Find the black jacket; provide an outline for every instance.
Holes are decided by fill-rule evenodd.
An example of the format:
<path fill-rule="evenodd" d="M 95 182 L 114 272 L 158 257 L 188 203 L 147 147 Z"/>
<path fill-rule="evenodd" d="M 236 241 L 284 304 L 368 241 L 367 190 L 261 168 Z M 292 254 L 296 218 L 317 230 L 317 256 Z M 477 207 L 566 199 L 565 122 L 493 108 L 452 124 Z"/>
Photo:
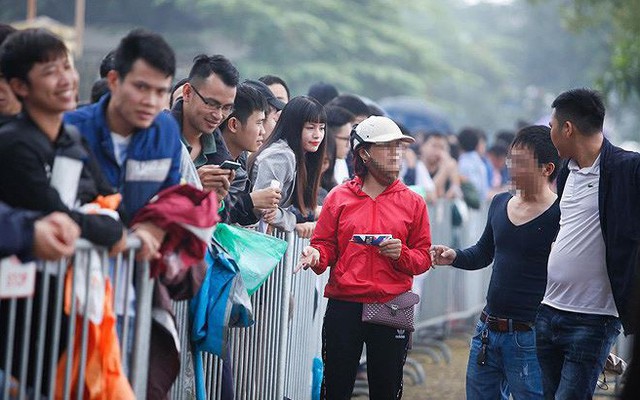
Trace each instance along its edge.
<path fill-rule="evenodd" d="M 16 117 L 12 115 L 4 115 L 0 114 L 0 127 L 11 121 Z"/>
<path fill-rule="evenodd" d="M 56 189 L 50 186 L 50 176 L 56 155 L 64 155 L 71 158 L 83 160 L 84 164 L 80 179 L 77 197 L 81 204 L 92 201 L 99 194 L 113 194 L 113 190 L 106 182 L 100 172 L 91 153 L 84 145 L 78 132 L 71 127 L 63 125 L 56 141 L 52 142 L 29 117 L 25 112 L 0 128 L 0 199 L 10 206 L 49 213 L 55 211 L 65 212 L 80 226 L 82 237 L 96 244 L 110 247 L 121 238 L 123 230 L 122 224 L 109 216 L 99 215 L 89 215 L 70 210 L 62 201 Z"/>
<path fill-rule="evenodd" d="M 640 254 L 640 154 L 624 150 L 611 144 L 608 140 L 604 138 L 600 158 L 599 205 L 599 217 L 605 245 L 607 270 L 613 294 L 614 299 L 626 335 L 634 333 L 635 329 L 633 325 L 633 311 L 630 306 L 636 275 L 636 268 Z M 559 172 L 557 184 L 559 198 L 561 198 L 569 172 L 567 160 Z"/>

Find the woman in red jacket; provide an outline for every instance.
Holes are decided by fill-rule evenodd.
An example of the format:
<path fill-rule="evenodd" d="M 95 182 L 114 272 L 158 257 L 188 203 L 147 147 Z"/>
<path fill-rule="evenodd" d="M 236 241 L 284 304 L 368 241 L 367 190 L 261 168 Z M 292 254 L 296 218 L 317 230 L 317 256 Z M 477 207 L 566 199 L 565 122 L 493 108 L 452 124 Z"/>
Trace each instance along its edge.
<path fill-rule="evenodd" d="M 429 254 L 430 241 L 429 222 L 425 201 L 406 187 L 398 178 L 405 142 L 413 142 L 413 138 L 404 135 L 393 121 L 385 117 L 372 116 L 362 122 L 351 132 L 356 178 L 333 189 L 326 198 L 310 245 L 304 249 L 299 265 L 305 268 L 310 267 L 319 275 L 331 266 L 329 281 L 325 289 L 325 295 L 329 300 L 323 327 L 323 348 L 324 378 L 322 388 L 322 399 L 349 399 L 353 388 L 363 344 L 366 343 L 370 399 L 400 399 L 402 392 L 402 371 L 409 342 L 408 332 L 385 326 L 361 322 L 363 303 L 384 303 L 411 289 L 413 277 L 426 271 L 431 265 Z M 352 239 L 355 234 L 377 235 L 386 234 L 393 236 L 377 246 L 355 243 Z"/>

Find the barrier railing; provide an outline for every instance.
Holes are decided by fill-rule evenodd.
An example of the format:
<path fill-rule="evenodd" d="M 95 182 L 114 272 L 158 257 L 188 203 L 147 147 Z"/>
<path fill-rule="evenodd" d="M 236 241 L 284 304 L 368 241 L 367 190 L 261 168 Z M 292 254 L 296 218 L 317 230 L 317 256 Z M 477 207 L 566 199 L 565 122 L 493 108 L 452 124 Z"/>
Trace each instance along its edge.
<path fill-rule="evenodd" d="M 421 302 L 416 322 L 417 329 L 421 329 L 445 325 L 456 320 L 468 318 L 480 312 L 484 304 L 486 291 L 491 273 L 491 267 L 476 271 L 462 271 L 447 267 L 435 267 L 428 271 L 422 280 L 421 291 L 426 295 Z M 476 210 L 469 210 L 469 219 L 460 227 L 454 228 L 451 224 L 451 202 L 442 200 L 428 206 L 431 224 L 432 243 L 464 247 L 474 244 L 482 233 L 486 220 L 486 207 Z"/>
<path fill-rule="evenodd" d="M 288 340 L 285 377 L 286 384 L 285 391 L 285 397 L 292 399 L 309 399 L 312 393 L 313 371 L 313 363 L 315 358 L 321 358 L 322 342 L 322 324 L 327 305 L 327 300 L 324 296 L 324 289 L 330 274 L 326 272 L 319 276 L 309 270 L 293 275 L 292 291 L 291 295 L 293 310 L 290 314 L 291 318 Z M 302 239 L 295 239 L 293 251 L 296 263 L 304 247 L 308 244 L 308 240 Z"/>
<path fill-rule="evenodd" d="M 77 241 L 75 257 L 54 262 L 38 262 L 35 286 L 32 297 L 0 299 L 0 399 L 27 398 L 70 398 L 72 393 L 80 400 L 85 394 L 86 365 L 89 349 L 89 325 L 91 315 L 100 314 L 104 303 L 95 302 L 89 297 L 96 292 L 96 282 L 100 283 L 100 276 L 110 276 L 113 290 L 113 309 L 124 311 L 115 313 L 118 320 L 121 356 L 121 360 L 137 399 L 146 397 L 153 283 L 149 276 L 149 264 L 145 262 L 134 263 L 135 250 L 141 245 L 138 239 L 130 238 L 127 244 L 128 251 L 111 260 L 106 250 L 98 248 L 83 240 Z M 71 290 L 67 294 L 69 301 L 65 305 L 65 290 Z M 67 279 L 68 272 L 72 272 L 74 278 Z M 64 353 L 66 362 L 59 361 Z M 72 376 L 77 384 L 72 387 Z"/>
<path fill-rule="evenodd" d="M 118 319 L 118 334 L 123 365 L 137 398 L 146 398 L 153 282 L 149 277 L 149 263 L 134 262 L 135 249 L 141 244 L 134 238 L 130 238 L 126 252 L 114 259 L 109 259 L 107 252 L 81 240 L 73 259 L 52 263 L 39 262 L 35 291 L 32 297 L 0 299 L 0 399 L 27 398 L 70 398 L 72 393 L 80 400 L 84 395 L 83 383 L 72 388 L 73 354 L 80 354 L 76 382 L 83 381 L 88 350 L 89 301 L 80 307 L 74 300 L 70 302 L 68 315 L 74 316 L 80 312 L 79 318 L 69 317 L 64 311 L 65 278 L 67 271 L 89 271 L 92 257 L 97 257 L 101 274 L 110 276 L 114 289 L 113 303 Z M 229 336 L 229 361 L 226 365 L 215 355 L 189 353 L 188 301 L 173 303 L 182 350 L 180 374 L 172 389 L 171 398 L 176 399 L 195 399 L 193 357 L 203 357 L 205 386 L 208 399 L 221 399 L 225 379 L 233 379 L 232 389 L 236 399 L 311 399 L 314 359 L 321 356 L 321 333 L 326 304 L 323 294 L 329 273 L 318 276 L 310 271 L 293 274 L 293 269 L 307 240 L 298 238 L 294 233 L 276 232 L 276 236 L 289 242 L 284 257 L 267 281 L 251 298 L 255 322 L 253 327 L 231 329 Z M 486 290 L 491 272 L 490 268 L 472 272 L 444 267 L 429 271 L 424 277 L 416 280 L 416 289 L 422 293 L 421 305 L 416 315 L 416 331 L 414 337 L 414 352 L 435 346 L 446 352 L 445 345 L 434 339 L 445 337 L 454 321 L 467 319 L 478 314 L 484 304 Z M 433 243 L 466 246 L 474 243 L 481 234 L 486 220 L 486 209 L 471 211 L 470 218 L 462 228 L 451 227 L 451 202 L 441 201 L 429 206 Z M 81 292 L 88 293 L 92 285 L 91 274 L 87 272 L 83 281 L 71 280 L 71 299 Z M 67 351 L 67 360 L 61 382 L 57 377 L 60 355 Z M 79 335 L 79 346 L 74 346 L 75 336 Z"/>
<path fill-rule="evenodd" d="M 0 367 L 0 397 L 8 399 L 14 397 L 53 398 L 58 389 L 66 399 L 74 392 L 79 399 L 84 395 L 82 386 L 71 387 L 74 352 L 80 357 L 75 382 L 83 382 L 87 356 L 89 317 L 87 300 L 81 308 L 73 300 L 68 315 L 64 311 L 65 278 L 67 271 L 89 271 L 92 257 L 97 257 L 103 275 L 110 276 L 114 291 L 114 308 L 117 313 L 122 363 L 137 397 L 144 398 L 146 393 L 153 281 L 149 279 L 149 263 L 137 263 L 133 269 L 134 251 L 140 244 L 134 238 L 129 241 L 129 250 L 115 259 L 109 259 L 105 250 L 97 249 L 88 242 L 79 241 L 71 268 L 68 260 L 52 263 L 39 263 L 35 295 L 24 299 L 2 299 L 1 304 Z M 308 242 L 291 233 L 276 233 L 289 244 L 286 254 L 269 279 L 252 297 L 255 325 L 247 329 L 230 329 L 228 377 L 233 379 L 233 390 L 237 399 L 311 399 L 314 359 L 321 356 L 321 332 L 326 303 L 323 292 L 329 273 L 318 276 L 309 271 L 297 274 L 292 273 L 302 249 Z M 424 299 L 417 315 L 417 338 L 421 338 L 420 329 L 448 323 L 451 319 L 464 317 L 478 311 L 484 302 L 484 276 L 480 280 L 471 273 L 442 268 L 431 272 L 418 284 Z M 172 398 L 195 398 L 192 356 L 203 356 L 206 388 L 209 398 L 221 398 L 224 365 L 217 357 L 207 354 L 192 355 L 189 351 L 187 302 L 177 302 L 175 306 L 182 351 L 182 371 L 172 390 Z M 450 224 L 450 202 L 441 202 L 429 206 L 433 243 L 451 244 L 455 233 Z M 91 284 L 91 274 L 86 272 L 84 281 L 71 280 L 72 299 L 79 292 L 88 292 Z M 66 351 L 68 356 L 62 381 L 56 377 L 60 355 Z M 480 233 L 467 228 L 458 232 L 461 238 L 467 236 L 476 239 Z M 56 382 L 62 382 L 62 389 L 56 387 Z M 477 222 L 481 232 L 484 222 Z M 79 345 L 74 346 L 76 334 Z M 79 318 L 68 317 L 79 314 Z"/>
<path fill-rule="evenodd" d="M 252 302 L 255 324 L 249 328 L 231 330 L 229 337 L 229 359 L 232 366 L 228 373 L 233 376 L 235 399 L 274 398 L 282 399 L 285 391 L 285 366 L 288 338 L 288 326 L 290 319 L 292 285 L 293 255 L 297 248 L 293 240 L 293 234 L 278 233 L 275 235 L 289 242 L 288 249 L 283 259 L 266 282 L 252 297 Z M 223 363 L 219 358 L 209 354 L 196 355 L 203 356 L 206 387 L 209 398 L 220 398 L 222 394 L 223 376 Z M 185 398 L 182 391 L 173 390 L 173 398 Z M 189 385 L 182 376 L 177 385 Z"/>
<path fill-rule="evenodd" d="M 323 293 L 329 273 L 318 276 L 310 271 L 292 274 L 301 252 L 308 241 L 297 237 L 294 233 L 276 233 L 279 237 L 287 240 L 289 245 L 285 256 L 266 282 L 251 298 L 256 324 L 249 328 L 235 328 L 230 330 L 229 338 L 231 371 L 227 372 L 234 380 L 233 388 L 236 399 L 311 399 L 314 358 L 321 357 L 321 332 L 326 303 Z M 434 327 L 445 326 L 455 319 L 464 319 L 479 313 L 484 303 L 484 296 L 490 273 L 489 269 L 477 272 L 459 271 L 449 268 L 439 268 L 418 280 L 418 288 L 423 294 L 422 305 L 416 317 L 416 345 L 420 346 L 421 340 L 432 336 L 431 331 Z M 459 243 L 468 244 L 475 242 L 484 228 L 485 210 L 472 211 L 469 220 L 463 228 L 456 232 L 451 225 L 451 202 L 441 201 L 429 206 L 433 243 L 452 245 L 456 234 Z M 207 394 L 209 399 L 221 399 L 223 380 L 223 362 L 213 355 L 203 354 Z M 172 399 L 192 398 L 192 370 L 184 363 L 191 363 L 185 351 L 183 357 L 183 370 L 172 391 Z M 177 303 L 176 308 L 177 317 L 187 314 L 181 311 L 186 305 Z M 178 319 L 179 324 L 186 326 L 187 320 Z"/>

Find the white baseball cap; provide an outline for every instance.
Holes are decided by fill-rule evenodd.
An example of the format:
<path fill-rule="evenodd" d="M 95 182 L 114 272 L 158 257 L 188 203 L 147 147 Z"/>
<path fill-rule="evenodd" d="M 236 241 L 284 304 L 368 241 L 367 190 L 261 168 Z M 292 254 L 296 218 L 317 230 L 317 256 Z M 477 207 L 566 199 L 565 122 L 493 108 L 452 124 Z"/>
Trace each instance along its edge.
<path fill-rule="evenodd" d="M 397 124 L 389 118 L 382 116 L 371 116 L 357 125 L 352 134 L 352 149 L 354 150 L 360 145 L 364 143 L 382 143 L 400 140 L 410 143 L 416 142 L 414 138 L 403 134 Z"/>

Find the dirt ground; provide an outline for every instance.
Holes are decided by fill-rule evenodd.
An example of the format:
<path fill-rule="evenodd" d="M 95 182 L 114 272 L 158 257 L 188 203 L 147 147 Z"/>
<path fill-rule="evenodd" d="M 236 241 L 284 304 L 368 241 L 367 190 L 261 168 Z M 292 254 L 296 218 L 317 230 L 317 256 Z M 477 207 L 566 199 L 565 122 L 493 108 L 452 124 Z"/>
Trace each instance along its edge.
<path fill-rule="evenodd" d="M 436 362 L 430 356 L 413 351 L 409 353 L 410 358 L 419 362 L 423 369 L 426 377 L 425 382 L 421 384 L 414 384 L 410 375 L 405 376 L 403 400 L 465 400 L 465 375 L 468 356 L 470 334 L 455 334 L 445 341 L 451 356 L 448 363 L 443 359 L 441 350 L 434 353 L 442 359 Z M 615 384 L 610 382 L 608 391 L 598 390 L 595 400 L 605 400 L 615 398 L 614 391 Z M 353 399 L 367 399 L 363 395 Z M 408 366 L 405 371 L 412 368 Z"/>

